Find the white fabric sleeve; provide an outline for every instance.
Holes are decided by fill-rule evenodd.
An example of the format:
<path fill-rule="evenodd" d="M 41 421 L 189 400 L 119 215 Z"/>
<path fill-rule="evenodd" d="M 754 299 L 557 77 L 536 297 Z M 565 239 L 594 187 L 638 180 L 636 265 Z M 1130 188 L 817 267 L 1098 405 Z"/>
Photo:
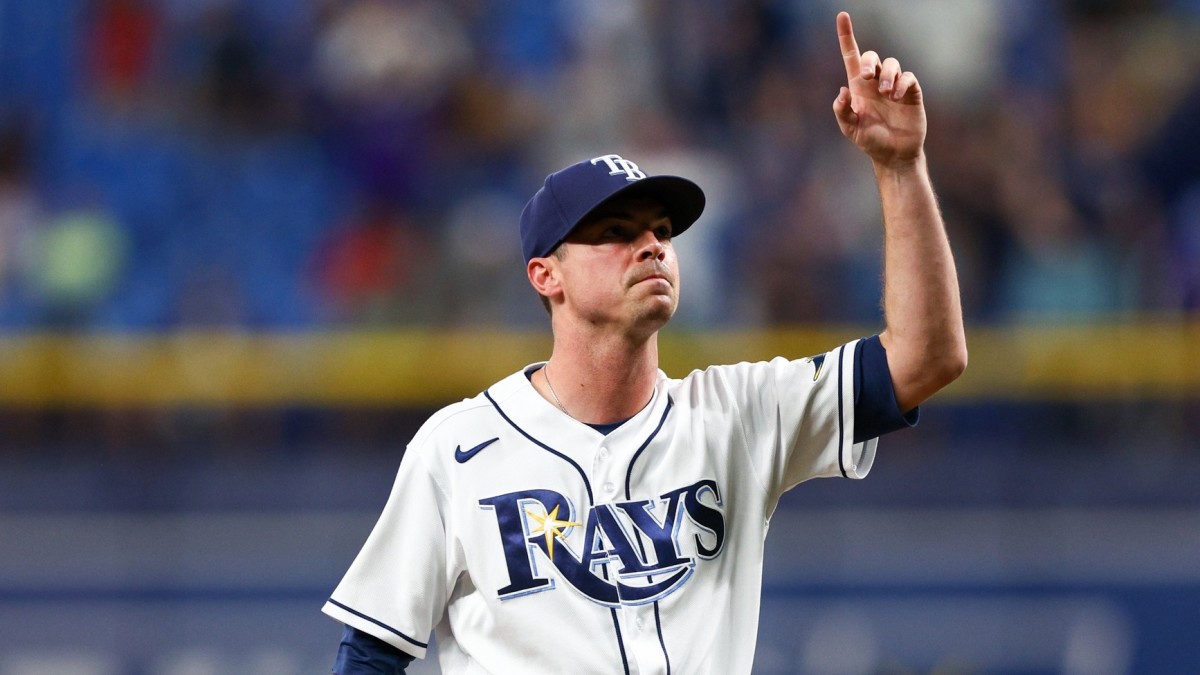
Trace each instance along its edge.
<path fill-rule="evenodd" d="M 418 658 L 424 658 L 432 628 L 442 618 L 448 595 L 448 581 L 446 544 L 448 540 L 444 494 L 419 456 L 411 448 L 403 459 L 387 503 L 368 539 L 322 611 L 335 619 L 372 635 Z"/>
<path fill-rule="evenodd" d="M 810 478 L 839 476 L 860 479 L 867 475 L 873 463 L 877 439 L 854 444 L 854 388 L 855 348 L 857 340 L 822 355 L 796 360 L 777 358 L 767 362 L 737 365 L 738 373 L 732 380 L 741 391 L 733 397 L 751 458 L 774 502 L 783 492 Z"/>

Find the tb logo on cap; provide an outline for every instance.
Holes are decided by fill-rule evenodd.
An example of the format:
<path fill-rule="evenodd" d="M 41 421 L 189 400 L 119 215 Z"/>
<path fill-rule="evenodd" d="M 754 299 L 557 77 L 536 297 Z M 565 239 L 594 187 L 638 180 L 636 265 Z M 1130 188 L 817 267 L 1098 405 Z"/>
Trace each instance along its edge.
<path fill-rule="evenodd" d="M 593 166 L 602 161 L 606 164 L 609 170 L 609 175 L 614 175 L 625 174 L 626 180 L 631 182 L 646 178 L 646 174 L 640 170 L 636 164 L 615 154 L 610 154 L 591 159 L 590 162 Z"/>

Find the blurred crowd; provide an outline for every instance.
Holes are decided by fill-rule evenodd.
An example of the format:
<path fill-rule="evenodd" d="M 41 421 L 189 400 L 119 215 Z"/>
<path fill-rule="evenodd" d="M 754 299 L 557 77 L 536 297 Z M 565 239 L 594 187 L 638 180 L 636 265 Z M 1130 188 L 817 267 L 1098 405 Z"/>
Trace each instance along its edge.
<path fill-rule="evenodd" d="M 912 0 L 902 3 L 819 0 L 12 0 L 0 5 L 0 330 L 168 330 L 190 327 L 282 329 L 334 326 L 520 326 L 545 319 L 524 275 L 515 231 L 520 209 L 548 172 L 576 160 L 615 151 L 651 172 L 693 176 L 710 196 L 703 222 L 677 241 L 684 269 L 683 325 L 709 327 L 878 321 L 881 251 L 878 204 L 869 163 L 840 136 L 829 106 L 845 78 L 833 24 L 837 9 L 851 10 L 862 47 L 894 55 L 920 78 L 928 100 L 930 163 L 958 260 L 968 318 L 977 321 L 1070 321 L 1149 312 L 1196 312 L 1200 307 L 1200 7 L 1196 0 Z"/>

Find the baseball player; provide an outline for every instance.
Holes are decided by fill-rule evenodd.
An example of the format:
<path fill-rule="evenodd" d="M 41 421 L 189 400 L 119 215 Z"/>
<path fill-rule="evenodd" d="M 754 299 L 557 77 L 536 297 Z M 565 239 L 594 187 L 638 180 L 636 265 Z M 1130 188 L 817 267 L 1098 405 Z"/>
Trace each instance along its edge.
<path fill-rule="evenodd" d="M 701 188 L 685 178 L 647 174 L 634 162 L 613 153 L 596 156 L 550 175 L 520 217 L 520 236 L 530 282 L 550 310 L 554 341 L 549 360 L 524 367 L 473 398 L 445 407 L 424 424 L 407 448 L 387 505 L 365 545 L 323 609 L 346 626 L 334 669 L 338 673 L 398 673 L 436 637 L 443 673 L 749 673 L 754 659 L 765 534 L 781 493 L 812 477 L 864 477 L 872 466 L 878 435 L 916 423 L 917 406 L 965 369 L 966 350 L 953 261 L 924 163 L 925 116 L 919 82 L 894 59 L 858 51 L 848 14 L 836 20 L 848 79 L 832 106 L 841 130 L 873 161 L 885 219 L 885 331 L 811 358 L 716 366 L 674 380 L 658 369 L 657 335 L 677 308 L 681 281 L 672 241 L 694 224 L 705 206 Z"/>

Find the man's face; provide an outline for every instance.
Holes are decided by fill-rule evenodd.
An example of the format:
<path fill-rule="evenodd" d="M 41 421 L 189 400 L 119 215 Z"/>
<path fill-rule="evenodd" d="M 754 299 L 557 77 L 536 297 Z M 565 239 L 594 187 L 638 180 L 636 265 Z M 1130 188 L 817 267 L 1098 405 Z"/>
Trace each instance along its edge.
<path fill-rule="evenodd" d="M 562 244 L 564 254 L 553 258 L 563 293 L 563 303 L 556 311 L 563 310 L 594 326 L 610 324 L 640 331 L 656 331 L 670 319 L 679 304 L 679 267 L 671 241 L 672 229 L 671 222 L 662 206 L 654 200 L 638 197 L 624 197 L 611 200 L 585 222 L 576 227 Z"/>

